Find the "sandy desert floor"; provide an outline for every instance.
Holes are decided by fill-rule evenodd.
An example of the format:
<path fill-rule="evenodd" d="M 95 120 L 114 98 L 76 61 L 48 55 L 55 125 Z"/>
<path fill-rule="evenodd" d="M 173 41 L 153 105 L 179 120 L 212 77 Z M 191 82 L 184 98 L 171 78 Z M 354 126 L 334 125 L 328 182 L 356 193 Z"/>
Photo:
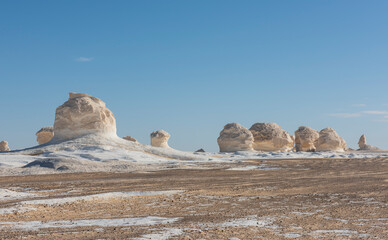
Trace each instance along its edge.
<path fill-rule="evenodd" d="M 234 239 L 388 239 L 388 158 L 371 158 L 369 159 L 322 159 L 254 160 L 216 169 L 167 170 L 141 173 L 80 173 L 0 177 L 0 188 L 3 192 L 0 201 L 0 239 Z"/>

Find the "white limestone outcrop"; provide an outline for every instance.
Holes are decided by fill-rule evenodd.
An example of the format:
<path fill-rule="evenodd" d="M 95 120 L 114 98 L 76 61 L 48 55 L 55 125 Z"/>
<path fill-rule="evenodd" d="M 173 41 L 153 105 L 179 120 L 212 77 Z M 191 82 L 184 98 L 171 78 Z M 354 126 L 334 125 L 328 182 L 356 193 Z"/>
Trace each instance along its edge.
<path fill-rule="evenodd" d="M 253 143 L 254 139 L 252 134 L 248 129 L 237 123 L 230 123 L 226 125 L 225 125 L 223 130 L 220 133 L 220 135 L 217 140 L 220 150 L 220 152 L 226 152 L 247 151 L 252 151 L 253 149 Z"/>
<path fill-rule="evenodd" d="M 108 109 L 103 101 L 87 94 L 77 93 L 69 93 L 69 100 L 57 108 L 56 111 L 54 126 L 54 140 L 65 140 L 72 139 L 89 134 L 96 133 L 108 136 L 116 136 L 116 121 L 112 112 Z"/>
<path fill-rule="evenodd" d="M 347 147 L 345 140 L 337 134 L 337 133 L 334 129 L 330 128 L 325 128 L 319 132 L 319 137 L 316 146 L 316 151 L 333 151 L 342 152 L 346 151 Z"/>
<path fill-rule="evenodd" d="M 0 152 L 3 151 L 10 151 L 10 149 L 8 145 L 8 142 L 6 141 L 1 141 L 0 144 Z"/>
<path fill-rule="evenodd" d="M 281 151 L 286 152 L 294 150 L 294 140 L 292 136 L 287 132 L 281 128 L 282 127 L 275 123 L 256 123 L 249 129 L 252 133 L 254 138 L 253 149 L 259 151 Z"/>
<path fill-rule="evenodd" d="M 159 130 L 151 133 L 150 138 L 151 136 L 151 145 L 155 147 L 170 148 L 168 144 L 168 141 L 170 137 L 170 134 L 167 132 L 163 130 Z"/>
<path fill-rule="evenodd" d="M 37 142 L 40 144 L 44 144 L 48 142 L 53 138 L 54 134 L 54 128 L 51 126 L 47 127 L 44 127 L 39 130 L 36 134 L 37 138 Z"/>
<path fill-rule="evenodd" d="M 300 126 L 295 132 L 295 145 L 296 151 L 310 152 L 314 152 L 316 151 L 316 147 L 317 141 L 319 137 L 319 132 L 309 127 L 304 126 Z"/>
<path fill-rule="evenodd" d="M 359 150 L 371 151 L 376 150 L 380 150 L 380 149 L 374 146 L 370 145 L 368 145 L 366 140 L 366 136 L 363 134 L 360 138 L 358 143 L 359 147 Z"/>

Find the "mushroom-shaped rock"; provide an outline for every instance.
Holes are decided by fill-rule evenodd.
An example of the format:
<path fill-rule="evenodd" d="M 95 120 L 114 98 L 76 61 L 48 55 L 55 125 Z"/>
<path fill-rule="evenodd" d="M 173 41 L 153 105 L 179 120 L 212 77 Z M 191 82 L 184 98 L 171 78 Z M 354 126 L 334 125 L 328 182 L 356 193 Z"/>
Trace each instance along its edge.
<path fill-rule="evenodd" d="M 116 136 L 116 121 L 112 112 L 108 109 L 103 101 L 87 94 L 77 93 L 69 93 L 69 100 L 57 108 L 56 111 L 54 126 L 54 140 L 66 140 L 75 138 L 94 133 L 102 134 L 108 136 Z"/>
<path fill-rule="evenodd" d="M 8 142 L 6 141 L 1 141 L 0 144 L 0 152 L 3 151 L 10 151 L 10 149 L 8 145 Z"/>
<path fill-rule="evenodd" d="M 253 149 L 259 151 L 292 151 L 294 147 L 294 141 L 293 137 L 287 132 L 281 128 L 282 127 L 275 123 L 256 123 L 249 129 L 252 133 L 254 138 Z"/>
<path fill-rule="evenodd" d="M 125 139 L 125 140 L 137 143 L 139 142 L 134 138 L 130 136 L 126 136 L 122 138 Z"/>
<path fill-rule="evenodd" d="M 346 150 L 347 146 L 345 140 L 337 134 L 337 133 L 334 129 L 330 128 L 325 128 L 319 132 L 319 137 L 316 146 L 316 151 L 333 151 L 342 152 Z"/>
<path fill-rule="evenodd" d="M 363 134 L 360 138 L 358 144 L 359 146 L 359 150 L 373 151 L 374 150 L 380 150 L 380 149 L 374 146 L 370 145 L 367 144 L 366 140 L 366 136 Z"/>
<path fill-rule="evenodd" d="M 44 144 L 48 142 L 52 139 L 54 135 L 54 131 L 52 126 L 48 126 L 50 127 L 44 127 L 39 130 L 36 134 L 37 138 L 37 142 L 40 144 Z"/>
<path fill-rule="evenodd" d="M 151 145 L 155 147 L 157 147 L 170 148 L 168 144 L 168 141 L 170 137 L 170 134 L 167 132 L 163 130 L 158 130 L 160 131 L 155 131 L 151 133 Z"/>
<path fill-rule="evenodd" d="M 247 129 L 241 125 L 237 123 L 230 123 L 226 125 L 225 125 L 223 130 L 220 133 L 220 135 L 217 140 L 220 150 L 220 152 L 226 152 L 247 151 L 251 151 L 254 149 L 252 148 L 253 142 L 253 136 L 251 132 Z"/>
<path fill-rule="evenodd" d="M 304 126 L 300 126 L 295 132 L 295 143 L 296 151 L 313 152 L 315 152 L 316 148 L 316 144 L 319 137 L 319 132 L 309 127 Z"/>

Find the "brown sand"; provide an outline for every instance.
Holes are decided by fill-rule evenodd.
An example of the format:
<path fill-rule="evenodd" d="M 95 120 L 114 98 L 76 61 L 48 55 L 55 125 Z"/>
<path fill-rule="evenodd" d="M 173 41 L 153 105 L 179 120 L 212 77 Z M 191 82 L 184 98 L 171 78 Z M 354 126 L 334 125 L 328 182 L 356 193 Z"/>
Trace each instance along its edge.
<path fill-rule="evenodd" d="M 154 216 L 179 219 L 178 221 L 165 224 L 151 225 L 102 227 L 98 226 L 53 227 L 36 230 L 20 229 L 0 225 L 0 239 L 122 239 L 146 237 L 150 239 L 162 239 L 163 233 L 170 239 L 369 239 L 388 239 L 388 158 L 378 158 L 376 159 L 312 159 L 252 161 L 247 163 L 240 163 L 233 167 L 258 166 L 256 170 L 234 171 L 224 169 L 200 170 L 172 170 L 143 173 L 89 173 L 4 177 L 0 177 L 0 188 L 22 191 L 28 188 L 35 190 L 44 198 L 59 198 L 113 192 L 180 190 L 184 191 L 173 195 L 143 196 L 101 199 L 73 202 L 60 205 L 32 205 L 37 209 L 21 213 L 16 212 L 0 215 L 0 222 L 13 222 L 40 221 L 44 223 L 62 220 L 113 219 Z M 33 199 L 26 199 L 0 202 L 0 210 L 20 205 L 22 201 Z"/>

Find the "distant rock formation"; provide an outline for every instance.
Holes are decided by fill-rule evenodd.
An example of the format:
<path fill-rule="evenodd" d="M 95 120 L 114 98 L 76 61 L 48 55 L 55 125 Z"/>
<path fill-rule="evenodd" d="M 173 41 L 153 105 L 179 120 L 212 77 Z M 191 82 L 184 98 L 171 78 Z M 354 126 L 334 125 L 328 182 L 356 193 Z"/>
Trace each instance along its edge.
<path fill-rule="evenodd" d="M 334 151 L 341 152 L 346 151 L 347 147 L 345 140 L 337 134 L 337 133 L 334 129 L 330 128 L 325 128 L 319 132 L 319 137 L 316 146 L 316 151 Z"/>
<path fill-rule="evenodd" d="M 163 130 L 158 130 L 160 131 L 155 131 L 151 133 L 151 145 L 155 147 L 170 148 L 168 144 L 168 141 L 170 137 L 170 134 L 167 132 Z"/>
<path fill-rule="evenodd" d="M 87 94 L 77 93 L 69 93 L 69 100 L 57 108 L 56 111 L 54 126 L 54 140 L 65 140 L 72 139 L 92 133 L 98 133 L 106 135 L 116 136 L 116 121 L 112 112 L 106 107 L 104 102 L 97 98 Z"/>
<path fill-rule="evenodd" d="M 195 153 L 201 153 L 205 152 L 205 150 L 201 148 L 201 149 L 196 150 Z"/>
<path fill-rule="evenodd" d="M 241 125 L 237 123 L 230 123 L 226 125 L 225 125 L 223 130 L 220 133 L 220 135 L 217 140 L 220 150 L 220 152 L 226 152 L 247 151 L 252 151 L 253 149 L 253 136 L 251 132 L 247 129 Z"/>
<path fill-rule="evenodd" d="M 52 126 L 48 126 L 50 127 L 44 127 L 39 130 L 36 134 L 37 138 L 37 142 L 40 144 L 44 144 L 48 142 L 53 138 L 54 134 L 54 130 Z"/>
<path fill-rule="evenodd" d="M 249 129 L 252 133 L 254 138 L 253 149 L 259 151 L 282 151 L 286 152 L 294 150 L 294 141 L 293 137 L 284 130 L 276 123 L 256 123 Z"/>
<path fill-rule="evenodd" d="M 126 136 L 124 137 L 123 138 L 123 139 L 137 143 L 139 143 L 136 139 L 130 136 Z"/>
<path fill-rule="evenodd" d="M 370 145 L 368 145 L 366 140 L 366 136 L 363 134 L 360 138 L 358 143 L 359 147 L 358 151 L 359 150 L 365 150 L 367 151 L 380 150 L 380 149 L 374 146 Z"/>
<path fill-rule="evenodd" d="M 314 152 L 316 151 L 316 147 L 317 141 L 319 137 L 319 132 L 309 127 L 304 126 L 300 126 L 295 132 L 295 143 L 296 151 L 310 152 Z"/>
<path fill-rule="evenodd" d="M 1 141 L 0 144 L 0 151 L 10 151 L 10 149 L 8 145 L 8 142 L 6 141 Z"/>

